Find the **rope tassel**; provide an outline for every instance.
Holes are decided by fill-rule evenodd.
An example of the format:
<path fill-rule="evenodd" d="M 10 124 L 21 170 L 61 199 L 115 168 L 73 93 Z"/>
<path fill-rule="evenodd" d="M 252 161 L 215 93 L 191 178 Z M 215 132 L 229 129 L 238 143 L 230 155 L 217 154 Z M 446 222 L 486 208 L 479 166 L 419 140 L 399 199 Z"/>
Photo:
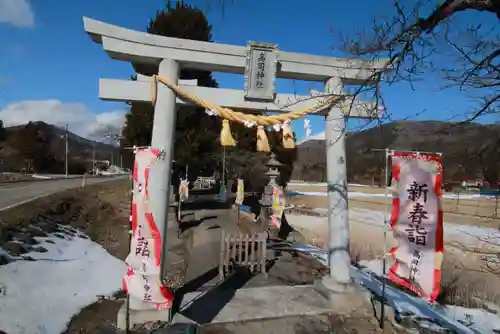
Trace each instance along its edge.
<path fill-rule="evenodd" d="M 220 140 L 221 146 L 226 147 L 232 147 L 236 146 L 236 143 L 232 135 L 230 127 L 229 121 L 225 119 L 222 123 L 222 127 L 221 131 Z"/>
<path fill-rule="evenodd" d="M 264 152 L 270 152 L 270 147 L 267 136 L 265 132 L 264 127 L 261 125 L 257 127 L 257 151 Z"/>
<path fill-rule="evenodd" d="M 282 139 L 283 147 L 286 149 L 291 149 L 295 148 L 294 136 L 289 123 L 287 122 L 283 124 L 282 129 Z"/>
<path fill-rule="evenodd" d="M 154 106 L 156 105 L 157 95 L 157 87 L 158 79 L 156 75 L 154 75 L 152 76 L 151 87 L 151 95 L 152 105 Z"/>

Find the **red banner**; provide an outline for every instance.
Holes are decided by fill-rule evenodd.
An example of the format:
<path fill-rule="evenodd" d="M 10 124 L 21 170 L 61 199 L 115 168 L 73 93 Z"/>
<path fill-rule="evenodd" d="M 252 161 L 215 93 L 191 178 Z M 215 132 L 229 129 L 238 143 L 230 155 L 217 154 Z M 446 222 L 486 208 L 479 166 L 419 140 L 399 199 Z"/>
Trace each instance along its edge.
<path fill-rule="evenodd" d="M 151 167 L 160 155 L 160 150 L 149 148 L 144 149 L 138 149 L 135 154 L 135 160 L 133 174 L 133 189 L 132 212 L 132 227 L 131 250 L 125 261 L 128 267 L 128 270 L 123 280 L 123 284 L 124 290 L 128 292 L 130 296 L 149 304 L 156 309 L 171 308 L 174 295 L 167 289 L 163 285 L 160 278 L 160 263 L 162 248 L 162 237 L 156 225 L 150 206 L 150 195 L 148 191 L 150 182 L 149 175 Z"/>
<path fill-rule="evenodd" d="M 395 262 L 389 270 L 388 277 L 391 281 L 409 289 L 430 302 L 435 302 L 440 290 L 441 268 L 444 251 L 443 228 L 442 193 L 442 165 L 440 156 L 419 155 L 411 153 L 392 153 L 392 180 L 393 200 L 391 222 L 391 227 L 398 245 L 391 250 L 391 256 Z"/>

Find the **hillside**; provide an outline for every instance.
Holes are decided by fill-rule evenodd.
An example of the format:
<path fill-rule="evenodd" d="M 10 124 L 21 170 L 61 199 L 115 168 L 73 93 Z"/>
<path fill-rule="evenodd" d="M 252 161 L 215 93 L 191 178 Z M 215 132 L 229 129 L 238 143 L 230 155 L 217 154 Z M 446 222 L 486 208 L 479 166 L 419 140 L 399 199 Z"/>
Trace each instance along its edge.
<path fill-rule="evenodd" d="M 371 149 L 383 149 L 387 147 L 391 149 L 437 152 L 443 153 L 444 173 L 445 182 L 459 181 L 465 178 L 483 178 L 491 183 L 498 181 L 500 164 L 500 125 L 486 125 L 471 123 L 461 125 L 453 123 L 434 121 L 399 121 L 358 132 L 349 132 L 346 137 L 347 161 L 347 171 L 349 182 L 380 184 L 384 171 L 384 152 L 372 152 Z M 324 140 L 316 140 L 304 141 L 298 148 L 298 159 L 294 169 L 293 178 L 312 181 L 324 181 L 326 161 Z"/>
<path fill-rule="evenodd" d="M 25 125 L 4 128 L 0 140 L 0 172 L 17 172 L 23 170 L 30 172 L 45 173 L 64 173 L 65 155 L 65 130 L 43 122 L 31 122 Z M 69 173 L 82 173 L 91 169 L 93 148 L 95 145 L 95 160 L 110 160 L 113 154 L 115 159 L 119 153 L 119 149 L 110 145 L 90 140 L 79 136 L 68 131 L 68 165 Z"/>

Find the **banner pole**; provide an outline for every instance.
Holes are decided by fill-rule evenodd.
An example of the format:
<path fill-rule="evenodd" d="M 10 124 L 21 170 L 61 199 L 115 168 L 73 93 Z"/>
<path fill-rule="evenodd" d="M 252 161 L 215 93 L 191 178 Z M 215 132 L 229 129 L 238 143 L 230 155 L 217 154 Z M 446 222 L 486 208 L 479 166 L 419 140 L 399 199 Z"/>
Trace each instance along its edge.
<path fill-rule="evenodd" d="M 178 191 L 178 196 L 177 215 L 177 230 L 178 238 L 180 238 L 181 234 L 181 189 L 182 179 L 180 179 L 180 183 Z"/>
<path fill-rule="evenodd" d="M 385 190 L 384 213 L 384 223 L 383 248 L 383 259 L 382 263 L 383 267 L 382 274 L 383 272 L 382 287 L 381 315 L 380 329 L 384 329 L 385 317 L 385 295 L 387 275 L 387 269 L 386 271 L 387 261 L 386 259 L 387 255 L 387 239 L 388 221 L 387 217 L 388 213 L 388 201 L 389 179 L 389 174 L 388 170 L 389 166 L 389 155 L 390 153 L 388 147 L 385 150 Z"/>
<path fill-rule="evenodd" d="M 132 209 L 134 197 L 134 192 L 135 182 L 133 179 L 132 184 L 132 189 L 130 192 L 130 213 L 129 218 L 128 237 L 128 241 L 129 249 L 128 253 L 130 253 L 131 249 L 132 233 L 132 221 L 133 217 L 132 215 L 133 209 Z M 126 313 L 126 324 L 125 333 L 128 334 L 130 333 L 130 293 L 127 288 L 127 294 L 125 303 Z"/>

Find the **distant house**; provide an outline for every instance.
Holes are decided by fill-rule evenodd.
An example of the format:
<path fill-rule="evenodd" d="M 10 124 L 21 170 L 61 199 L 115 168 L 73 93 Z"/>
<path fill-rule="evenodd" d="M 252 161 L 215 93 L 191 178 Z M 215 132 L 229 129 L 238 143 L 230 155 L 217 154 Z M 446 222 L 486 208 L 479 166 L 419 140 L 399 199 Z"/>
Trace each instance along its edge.
<path fill-rule="evenodd" d="M 485 185 L 486 181 L 478 179 L 468 179 L 462 181 L 461 184 L 462 187 L 467 189 L 470 188 L 483 188 Z"/>

